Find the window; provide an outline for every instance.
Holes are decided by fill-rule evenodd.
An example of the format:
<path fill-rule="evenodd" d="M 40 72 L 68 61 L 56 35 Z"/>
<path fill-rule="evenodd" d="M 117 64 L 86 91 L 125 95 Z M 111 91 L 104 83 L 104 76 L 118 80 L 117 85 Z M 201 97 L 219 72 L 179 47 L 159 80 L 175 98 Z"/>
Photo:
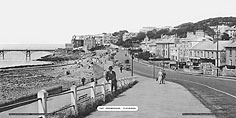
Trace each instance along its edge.
<path fill-rule="evenodd" d="M 229 60 L 229 65 L 232 65 L 232 60 Z"/>
<path fill-rule="evenodd" d="M 234 50 L 235 52 L 235 58 L 236 56 L 236 49 Z"/>

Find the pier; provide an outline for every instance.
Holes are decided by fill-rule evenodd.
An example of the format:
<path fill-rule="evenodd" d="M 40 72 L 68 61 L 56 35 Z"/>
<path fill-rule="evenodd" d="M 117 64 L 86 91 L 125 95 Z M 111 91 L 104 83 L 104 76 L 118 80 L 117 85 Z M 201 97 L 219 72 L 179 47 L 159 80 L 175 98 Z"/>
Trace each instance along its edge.
<path fill-rule="evenodd" d="M 0 52 L 0 59 L 1 57 L 4 61 L 6 53 L 11 52 L 23 52 L 21 53 L 25 54 L 26 60 L 31 60 L 31 57 L 32 53 L 37 52 L 43 52 L 41 51 L 46 52 L 51 52 L 52 53 L 56 50 L 54 49 L 1 49 Z"/>

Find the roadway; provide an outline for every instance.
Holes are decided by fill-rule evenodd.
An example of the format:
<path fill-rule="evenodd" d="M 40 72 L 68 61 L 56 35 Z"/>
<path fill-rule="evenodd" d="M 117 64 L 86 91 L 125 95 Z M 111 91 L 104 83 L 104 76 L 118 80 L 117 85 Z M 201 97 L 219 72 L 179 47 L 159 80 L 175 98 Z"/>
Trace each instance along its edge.
<path fill-rule="evenodd" d="M 198 84 L 200 85 L 204 88 L 204 87 L 212 88 L 219 92 L 219 91 L 223 92 L 224 96 L 222 97 L 226 97 L 229 99 L 231 99 L 232 103 L 235 103 L 236 101 L 236 80 L 232 79 L 227 79 L 212 77 L 207 77 L 200 75 L 191 75 L 180 73 L 179 71 L 175 71 L 167 69 L 165 69 L 167 74 L 166 79 L 168 81 L 183 81 Z M 148 77 L 151 78 L 153 78 L 153 66 L 152 66 L 134 61 L 134 72 Z M 120 62 L 124 62 L 125 59 L 130 59 L 130 63 L 131 61 L 130 57 L 126 56 L 125 55 L 126 52 L 124 50 L 120 50 L 117 54 L 115 58 L 119 60 Z M 155 71 L 156 75 L 158 71 L 159 70 L 157 66 L 156 69 L 156 73 Z"/>

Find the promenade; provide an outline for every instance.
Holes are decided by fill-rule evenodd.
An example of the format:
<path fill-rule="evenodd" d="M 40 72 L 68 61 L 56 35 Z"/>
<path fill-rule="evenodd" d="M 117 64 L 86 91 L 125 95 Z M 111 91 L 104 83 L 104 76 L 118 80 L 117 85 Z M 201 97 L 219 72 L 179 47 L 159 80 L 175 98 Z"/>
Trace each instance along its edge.
<path fill-rule="evenodd" d="M 106 117 L 113 118 L 215 118 L 215 116 L 211 115 L 182 115 L 182 113 L 210 113 L 209 109 L 208 109 L 203 105 L 201 104 L 199 100 L 194 97 L 190 92 L 180 85 L 170 82 L 166 82 L 166 84 L 159 84 L 153 79 L 142 76 L 136 75 L 135 76 L 139 77 L 136 79 L 140 82 L 139 83 L 130 89 L 129 89 L 125 92 L 121 94 L 111 102 L 105 105 L 106 106 L 138 106 L 138 111 L 119 111 L 115 112 L 105 111 L 97 111 L 85 118 L 102 118 Z"/>

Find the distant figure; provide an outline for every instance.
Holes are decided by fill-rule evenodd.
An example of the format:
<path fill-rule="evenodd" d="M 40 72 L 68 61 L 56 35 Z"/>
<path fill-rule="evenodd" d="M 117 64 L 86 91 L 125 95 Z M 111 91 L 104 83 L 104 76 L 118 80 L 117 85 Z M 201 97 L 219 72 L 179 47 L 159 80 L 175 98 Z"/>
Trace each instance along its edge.
<path fill-rule="evenodd" d="M 98 83 L 98 79 L 96 77 L 95 82 L 96 86 Z"/>
<path fill-rule="evenodd" d="M 160 85 L 162 81 L 162 76 L 163 78 L 162 73 L 163 75 L 161 68 L 158 73 L 158 78 L 159 79 L 155 80 L 159 82 Z"/>
<path fill-rule="evenodd" d="M 82 84 L 84 87 L 85 83 L 85 78 L 83 76 L 82 80 Z"/>
<path fill-rule="evenodd" d="M 91 82 L 94 82 L 95 81 L 94 78 L 91 78 Z"/>
<path fill-rule="evenodd" d="M 116 75 L 115 71 L 111 70 L 114 68 L 111 66 L 110 65 L 108 69 L 110 70 L 106 72 L 106 76 L 105 77 L 107 81 L 111 80 L 111 91 L 113 94 L 113 88 L 115 88 L 115 93 L 117 90 L 117 84 Z"/>
<path fill-rule="evenodd" d="M 165 83 L 165 79 L 166 75 L 164 68 L 162 71 L 162 79 L 161 83 L 164 84 Z"/>
<path fill-rule="evenodd" d="M 123 67 L 121 64 L 120 69 L 121 74 L 122 73 Z"/>

